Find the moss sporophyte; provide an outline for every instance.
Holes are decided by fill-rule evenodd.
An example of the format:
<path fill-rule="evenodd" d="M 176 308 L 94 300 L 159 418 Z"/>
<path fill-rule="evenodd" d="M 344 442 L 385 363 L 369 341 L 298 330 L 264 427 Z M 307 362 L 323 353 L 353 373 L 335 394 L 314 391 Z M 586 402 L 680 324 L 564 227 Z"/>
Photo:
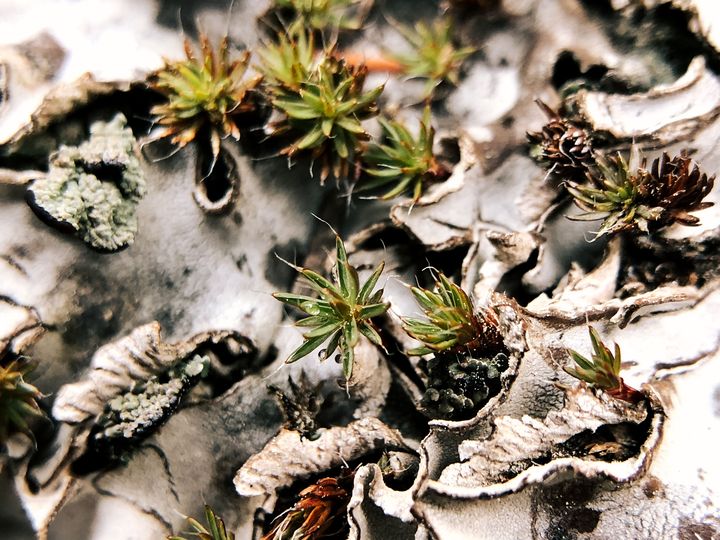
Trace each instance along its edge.
<path fill-rule="evenodd" d="M 287 263 L 301 274 L 307 284 L 318 294 L 319 298 L 289 293 L 274 293 L 274 297 L 280 301 L 296 308 L 308 315 L 296 323 L 298 327 L 310 329 L 303 334 L 303 342 L 287 359 L 288 363 L 297 361 L 325 344 L 320 359 L 327 359 L 337 350 L 345 378 L 349 379 L 352 375 L 354 359 L 354 349 L 362 335 L 377 347 L 383 347 L 382 339 L 372 319 L 383 315 L 389 308 L 389 304 L 383 301 L 383 289 L 374 290 L 384 269 L 384 263 L 380 263 L 364 284 L 360 285 L 357 270 L 349 264 L 345 247 L 340 237 L 336 237 L 336 260 L 331 281 L 314 271 Z"/>

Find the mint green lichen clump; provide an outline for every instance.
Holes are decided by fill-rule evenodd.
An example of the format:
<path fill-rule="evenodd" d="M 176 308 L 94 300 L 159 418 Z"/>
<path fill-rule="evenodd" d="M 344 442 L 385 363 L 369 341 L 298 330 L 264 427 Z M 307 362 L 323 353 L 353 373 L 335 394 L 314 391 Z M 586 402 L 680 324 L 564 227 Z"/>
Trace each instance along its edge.
<path fill-rule="evenodd" d="M 139 382 L 131 389 L 106 403 L 104 411 L 97 419 L 90 436 L 86 453 L 75 464 L 76 472 L 84 473 L 126 461 L 132 450 L 145 438 L 164 423 L 179 406 L 183 398 L 207 373 L 210 361 L 208 357 L 195 354 L 192 358 L 179 362 L 167 371 L 151 377 L 146 381 Z"/>
<path fill-rule="evenodd" d="M 98 424 L 106 428 L 95 437 L 111 439 L 121 437 L 129 439 L 150 428 L 155 426 L 173 409 L 177 406 L 189 387 L 195 384 L 206 369 L 209 363 L 209 358 L 196 355 L 193 359 L 171 369 L 166 376 L 167 380 L 163 382 L 156 376 L 141 384 L 136 386 L 130 391 L 111 400 L 106 407 L 106 412 L 102 415 Z"/>
<path fill-rule="evenodd" d="M 138 229 L 136 206 L 147 190 L 138 158 L 135 154 L 135 139 L 122 114 L 118 114 L 109 122 L 98 121 L 91 125 L 89 139 L 77 147 L 62 146 L 51 159 L 48 174 L 36 180 L 30 188 L 30 204 L 42 219 L 65 228 L 70 228 L 84 241 L 96 249 L 104 251 L 115 251 L 131 244 Z"/>

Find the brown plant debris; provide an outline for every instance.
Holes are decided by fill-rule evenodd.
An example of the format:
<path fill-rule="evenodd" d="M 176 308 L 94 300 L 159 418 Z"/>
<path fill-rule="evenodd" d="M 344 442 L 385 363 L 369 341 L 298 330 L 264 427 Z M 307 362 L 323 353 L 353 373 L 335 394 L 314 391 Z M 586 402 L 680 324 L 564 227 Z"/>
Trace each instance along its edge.
<path fill-rule="evenodd" d="M 575 125 L 551 108 L 541 100 L 537 98 L 536 102 L 549 120 L 539 132 L 527 132 L 527 138 L 531 148 L 531 156 L 548 168 L 548 176 L 554 176 L 562 180 L 583 180 L 589 168 L 595 165 L 595 160 L 592 145 L 592 138 L 586 130 Z"/>
<path fill-rule="evenodd" d="M 329 477 L 323 478 L 302 490 L 298 495 L 298 501 L 290 508 L 276 519 L 276 523 L 270 532 L 263 536 L 261 540 L 313 540 L 334 537 L 341 538 L 343 531 L 347 530 L 346 510 L 351 496 L 354 473 L 346 470 L 337 477 Z"/>
<path fill-rule="evenodd" d="M 309 383 L 305 372 L 301 372 L 299 382 L 295 382 L 292 377 L 288 376 L 289 393 L 274 385 L 269 385 L 268 389 L 275 395 L 285 418 L 285 429 L 298 432 L 303 439 L 316 440 L 319 436 L 316 418 L 322 404 L 320 393 L 321 382 L 313 388 Z"/>

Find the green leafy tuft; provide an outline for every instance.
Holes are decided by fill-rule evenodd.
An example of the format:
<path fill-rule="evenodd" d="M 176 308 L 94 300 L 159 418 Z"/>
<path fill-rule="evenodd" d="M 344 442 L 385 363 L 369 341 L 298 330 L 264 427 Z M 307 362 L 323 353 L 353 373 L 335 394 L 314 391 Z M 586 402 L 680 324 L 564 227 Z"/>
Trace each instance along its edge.
<path fill-rule="evenodd" d="M 403 70 L 408 76 L 427 79 L 426 96 L 431 96 L 435 88 L 442 82 L 448 82 L 454 85 L 458 85 L 460 72 L 463 62 L 476 49 L 469 47 L 458 48 L 453 44 L 452 33 L 452 26 L 449 20 L 443 19 L 437 19 L 431 25 L 420 21 L 412 28 L 405 26 L 398 26 L 399 30 L 411 46 L 412 50 L 408 53 L 392 55 L 395 60 L 403 66 Z"/>
<path fill-rule="evenodd" d="M 277 44 L 267 46 L 259 55 L 262 61 L 260 68 L 267 78 L 265 87 L 274 108 L 282 114 L 283 118 L 274 124 L 273 135 L 286 134 L 295 139 L 280 152 L 292 159 L 295 155 L 308 154 L 312 159 L 321 161 L 320 179 L 322 184 L 331 174 L 338 180 L 347 178 L 351 167 L 362 152 L 361 143 L 370 139 L 362 125 L 362 121 L 378 114 L 377 100 L 383 91 L 383 85 L 365 92 L 363 87 L 367 71 L 364 67 L 352 67 L 334 56 L 332 50 L 327 50 L 315 61 L 312 37 L 300 32 L 297 37 L 281 38 Z"/>
<path fill-rule="evenodd" d="M 214 160 L 218 158 L 221 139 L 229 137 L 239 140 L 241 134 L 237 116 L 255 109 L 256 104 L 251 98 L 251 91 L 261 82 L 261 77 L 245 78 L 250 54 L 246 52 L 232 61 L 229 55 L 229 42 L 226 35 L 221 41 L 216 53 L 206 35 L 201 33 L 200 38 L 201 55 L 197 56 L 189 40 L 185 40 L 186 60 L 167 62 L 151 79 L 150 86 L 166 98 L 166 102 L 153 107 L 152 112 L 162 129 L 155 139 L 170 138 L 171 142 L 181 148 L 193 141 L 202 129 L 209 128 L 211 146 Z"/>
<path fill-rule="evenodd" d="M 487 346 L 500 346 L 501 339 L 497 330 L 497 322 L 490 312 L 480 314 L 476 312 L 473 304 L 467 293 L 448 279 L 444 274 L 440 273 L 437 279 L 433 291 L 416 287 L 410 288 L 427 319 L 403 318 L 403 328 L 412 337 L 423 343 L 421 347 L 408 351 L 409 355 L 423 355 L 435 352 L 477 348 Z"/>
<path fill-rule="evenodd" d="M 8 436 L 14 432 L 21 432 L 33 438 L 28 421 L 31 417 L 44 417 L 45 415 L 38 405 L 37 400 L 43 396 L 36 387 L 25 381 L 25 377 L 32 371 L 33 365 L 24 359 L 20 358 L 12 361 L 5 366 L 0 365 L 0 444 L 4 444 L 7 440 Z"/>
<path fill-rule="evenodd" d="M 260 62 L 256 69 L 264 76 L 264 88 L 270 95 L 272 99 L 280 99 L 287 95 L 292 95 L 300 90 L 301 86 L 308 78 L 315 65 L 316 48 L 313 35 L 303 31 L 291 33 L 280 33 L 277 37 L 277 43 L 268 43 L 256 52 Z"/>
<path fill-rule="evenodd" d="M 574 377 L 585 382 L 594 388 L 598 388 L 618 398 L 633 402 L 639 401 L 642 397 L 642 393 L 626 385 L 620 375 L 621 365 L 621 351 L 618 345 L 614 344 L 614 354 L 602 341 L 594 327 L 588 326 L 589 333 L 593 351 L 590 359 L 573 350 L 568 350 L 569 355 L 575 363 L 575 367 L 564 367 L 565 371 Z"/>
<path fill-rule="evenodd" d="M 634 230 L 649 232 L 676 223 L 688 226 L 699 225 L 699 218 L 688 213 L 708 208 L 714 203 L 703 201 L 713 188 L 715 177 L 701 173 L 699 169 L 685 153 L 672 158 L 665 154 L 655 160 L 648 170 L 645 159 L 640 163 L 639 151 L 634 146 L 628 163 L 621 154 L 608 157 L 596 156 L 597 170 L 587 173 L 588 182 L 584 184 L 568 181 L 566 185 L 576 205 L 587 212 L 570 219 L 587 221 L 604 220 L 596 236 Z"/>
<path fill-rule="evenodd" d="M 319 298 L 289 293 L 274 293 L 275 298 L 304 312 L 309 315 L 297 322 L 297 326 L 310 329 L 304 333 L 304 342 L 287 359 L 288 364 L 297 361 L 326 343 L 321 359 L 327 358 L 338 349 L 345 379 L 351 378 L 354 361 L 354 348 L 362 335 L 377 346 L 382 347 L 382 341 L 372 319 L 385 313 L 389 308 L 389 303 L 382 302 L 383 288 L 373 292 L 384 268 L 384 263 L 380 264 L 364 284 L 360 285 L 356 269 L 349 264 L 345 247 L 340 237 L 336 237 L 336 254 L 337 260 L 333 274 L 333 282 L 311 270 L 292 265 L 319 296 Z"/>
<path fill-rule="evenodd" d="M 207 528 L 202 524 L 193 518 L 187 516 L 187 521 L 194 530 L 186 533 L 201 540 L 235 540 L 234 533 L 227 531 L 223 519 L 214 512 L 210 506 L 205 505 L 205 515 Z M 184 536 L 168 536 L 166 540 L 187 540 Z"/>
<path fill-rule="evenodd" d="M 433 153 L 434 136 L 435 132 L 430 122 L 430 109 L 426 108 L 417 137 L 413 137 L 405 126 L 400 122 L 379 118 L 385 137 L 385 144 L 371 144 L 363 157 L 368 166 L 366 172 L 372 179 L 360 185 L 359 191 L 369 191 L 392 183 L 393 187 L 381 197 L 387 201 L 411 189 L 415 202 L 420 198 L 424 186 L 428 183 L 446 178 L 450 172 L 439 164 Z"/>
<path fill-rule="evenodd" d="M 290 33 L 299 29 L 310 28 L 314 30 L 356 30 L 360 28 L 367 12 L 372 5 L 372 0 L 274 0 L 277 8 L 291 10 L 295 17 L 289 28 Z"/>

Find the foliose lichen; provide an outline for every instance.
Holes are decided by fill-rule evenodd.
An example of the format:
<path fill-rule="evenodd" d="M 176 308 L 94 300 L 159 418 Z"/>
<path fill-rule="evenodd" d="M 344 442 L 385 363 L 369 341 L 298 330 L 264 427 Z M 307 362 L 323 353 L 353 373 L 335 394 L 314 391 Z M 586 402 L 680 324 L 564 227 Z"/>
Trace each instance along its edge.
<path fill-rule="evenodd" d="M 79 146 L 62 146 L 51 158 L 48 173 L 34 181 L 28 191 L 28 201 L 35 212 L 44 220 L 63 229 L 69 229 L 91 246 L 101 251 L 114 251 L 132 244 L 138 227 L 136 206 L 147 190 L 139 160 L 135 154 L 135 140 L 123 114 L 117 114 L 110 122 L 98 121 L 90 125 L 90 138 Z"/>

